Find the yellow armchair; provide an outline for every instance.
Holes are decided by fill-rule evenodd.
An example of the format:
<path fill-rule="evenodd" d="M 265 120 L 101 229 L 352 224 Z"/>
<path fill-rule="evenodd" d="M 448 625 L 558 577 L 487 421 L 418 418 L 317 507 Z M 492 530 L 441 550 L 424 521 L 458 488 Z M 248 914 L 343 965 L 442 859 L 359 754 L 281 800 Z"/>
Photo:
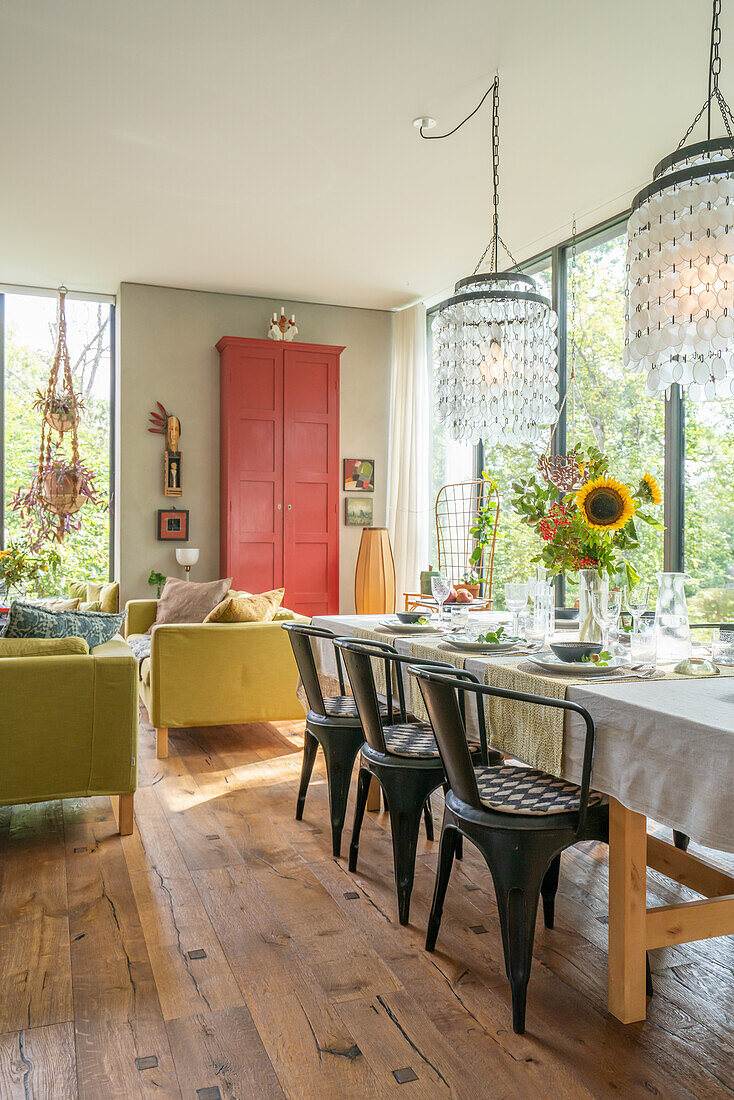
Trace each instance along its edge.
<path fill-rule="evenodd" d="M 0 805 L 6 805 L 94 795 L 119 795 L 118 820 L 121 833 L 132 833 L 134 791 L 137 785 L 138 714 L 136 661 L 129 647 L 119 636 L 85 654 L 2 657 L 0 670 Z"/>
<path fill-rule="evenodd" d="M 144 634 L 152 625 L 150 657 L 140 662 L 139 691 L 157 734 L 158 758 L 167 757 L 169 728 L 293 720 L 303 717 L 303 708 L 296 695 L 298 673 L 287 636 L 279 621 L 264 623 L 215 623 L 154 625 L 157 600 L 140 600 L 127 603 L 127 637 Z"/>

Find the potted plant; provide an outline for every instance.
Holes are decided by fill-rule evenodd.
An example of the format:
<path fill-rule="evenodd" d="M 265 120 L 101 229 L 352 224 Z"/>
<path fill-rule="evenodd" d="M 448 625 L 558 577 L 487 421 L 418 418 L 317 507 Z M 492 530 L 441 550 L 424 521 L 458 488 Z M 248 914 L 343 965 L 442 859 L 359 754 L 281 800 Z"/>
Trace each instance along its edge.
<path fill-rule="evenodd" d="M 10 499 L 14 510 L 18 511 L 31 539 L 30 548 L 35 551 L 49 538 L 61 542 L 65 535 L 81 528 L 81 520 L 75 517 L 85 503 L 99 504 L 100 500 L 93 481 L 94 473 L 78 459 L 64 457 L 60 452 L 53 453 L 48 449 L 30 484 L 25 490 L 19 489 Z"/>
<path fill-rule="evenodd" d="M 152 569 L 148 579 L 149 586 L 156 588 L 156 598 L 160 599 L 162 590 L 166 580 L 166 575 Z"/>
<path fill-rule="evenodd" d="M 46 422 L 61 435 L 78 425 L 81 413 L 85 407 L 82 399 L 76 395 L 70 395 L 54 393 L 50 398 L 39 389 L 37 393 L 37 398 L 32 407 L 43 412 Z"/>
<path fill-rule="evenodd" d="M 50 549 L 36 552 L 31 545 L 12 542 L 5 549 L 0 551 L 0 586 L 5 590 L 5 599 L 9 600 L 31 594 L 45 594 L 53 591 L 57 571 L 61 563 L 61 559 L 57 551 Z M 37 592 L 29 593 L 29 588 L 35 588 Z"/>
<path fill-rule="evenodd" d="M 481 583 L 479 574 L 472 568 L 468 568 L 462 575 L 459 582 L 455 585 L 457 592 L 463 589 L 475 598 L 480 595 Z"/>

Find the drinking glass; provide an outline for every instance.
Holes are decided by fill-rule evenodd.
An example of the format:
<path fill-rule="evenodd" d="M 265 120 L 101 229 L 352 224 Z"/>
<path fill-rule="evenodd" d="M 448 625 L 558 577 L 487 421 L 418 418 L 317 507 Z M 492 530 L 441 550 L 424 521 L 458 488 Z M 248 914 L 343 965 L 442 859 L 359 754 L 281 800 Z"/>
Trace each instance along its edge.
<path fill-rule="evenodd" d="M 513 635 L 517 637 L 519 629 L 519 616 L 521 611 L 525 608 L 528 598 L 528 586 L 527 582 L 511 582 L 505 584 L 504 589 L 505 600 L 507 608 L 513 615 Z"/>
<path fill-rule="evenodd" d="M 443 625 L 444 619 L 444 604 L 451 591 L 452 585 L 450 580 L 445 573 L 441 572 L 431 578 L 431 588 L 433 596 L 439 607 L 439 620 Z"/>
<path fill-rule="evenodd" d="M 621 608 L 621 590 L 617 588 L 604 588 L 592 591 L 592 612 L 594 619 L 602 631 L 602 649 L 607 651 L 609 634 L 611 628 L 616 625 Z"/>
<path fill-rule="evenodd" d="M 640 629 L 640 620 L 643 614 L 647 611 L 649 602 L 650 592 L 650 584 L 638 583 L 633 586 L 627 586 L 625 589 L 625 607 L 632 617 L 633 623 L 633 633 L 638 633 Z"/>
<path fill-rule="evenodd" d="M 630 663 L 634 665 L 640 664 L 645 665 L 655 665 L 657 654 L 657 638 L 652 624 L 643 623 L 638 631 L 630 635 Z"/>
<path fill-rule="evenodd" d="M 721 666 L 730 666 L 734 665 L 734 634 L 730 631 L 719 630 L 717 639 L 712 639 L 711 647 L 712 653 L 712 659 L 715 664 Z"/>
<path fill-rule="evenodd" d="M 450 610 L 450 619 L 452 627 L 456 629 L 464 628 L 465 629 L 469 621 L 469 614 L 467 606 L 452 606 Z"/>

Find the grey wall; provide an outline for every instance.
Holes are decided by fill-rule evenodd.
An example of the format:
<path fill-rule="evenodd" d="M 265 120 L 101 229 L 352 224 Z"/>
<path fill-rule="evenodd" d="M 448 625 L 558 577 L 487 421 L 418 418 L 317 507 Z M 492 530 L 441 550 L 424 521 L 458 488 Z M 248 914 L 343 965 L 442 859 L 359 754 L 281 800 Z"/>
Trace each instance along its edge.
<path fill-rule="evenodd" d="M 222 335 L 264 338 L 270 316 L 283 305 L 288 315 L 295 313 L 301 342 L 345 345 L 341 361 L 341 457 L 375 458 L 374 525 L 385 524 L 390 356 L 392 318 L 389 312 L 193 291 L 123 283 L 118 296 L 118 434 L 117 569 L 121 582 L 121 600 L 151 596 L 147 579 L 152 567 L 168 575 L 184 576 L 175 559 L 175 544 L 156 541 L 156 510 L 173 505 L 190 510 L 190 545 L 201 549 L 199 563 L 191 571 L 192 580 L 209 580 L 219 576 L 219 356 L 214 346 Z M 163 437 L 147 433 L 148 414 L 158 400 L 182 421 L 184 492 L 179 500 L 163 497 Z M 353 581 L 361 529 L 343 526 L 343 496 L 340 492 L 340 590 L 342 611 L 353 611 Z"/>

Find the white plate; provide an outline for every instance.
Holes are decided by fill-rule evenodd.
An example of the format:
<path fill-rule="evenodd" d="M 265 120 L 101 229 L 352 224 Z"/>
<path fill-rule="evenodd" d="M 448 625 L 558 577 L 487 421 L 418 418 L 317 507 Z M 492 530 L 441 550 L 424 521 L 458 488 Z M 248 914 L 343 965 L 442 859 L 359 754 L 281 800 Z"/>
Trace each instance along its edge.
<path fill-rule="evenodd" d="M 617 669 L 629 666 L 627 661 L 619 657 L 613 657 L 607 665 L 599 666 L 590 662 L 567 662 L 552 654 L 541 657 L 537 656 L 529 656 L 528 661 L 546 671 L 557 673 L 562 673 L 574 675 L 597 676 L 610 673 Z"/>
<path fill-rule="evenodd" d="M 405 624 L 398 621 L 382 621 L 380 625 L 385 629 L 396 634 L 432 634 L 439 633 L 444 629 L 436 625 L 430 623 L 421 625 L 419 623 Z"/>
<path fill-rule="evenodd" d="M 498 643 L 486 643 L 474 642 L 464 638 L 448 636 L 443 640 L 453 648 L 461 651 L 489 655 L 494 654 L 509 653 L 522 643 L 523 639 L 513 637 Z"/>

